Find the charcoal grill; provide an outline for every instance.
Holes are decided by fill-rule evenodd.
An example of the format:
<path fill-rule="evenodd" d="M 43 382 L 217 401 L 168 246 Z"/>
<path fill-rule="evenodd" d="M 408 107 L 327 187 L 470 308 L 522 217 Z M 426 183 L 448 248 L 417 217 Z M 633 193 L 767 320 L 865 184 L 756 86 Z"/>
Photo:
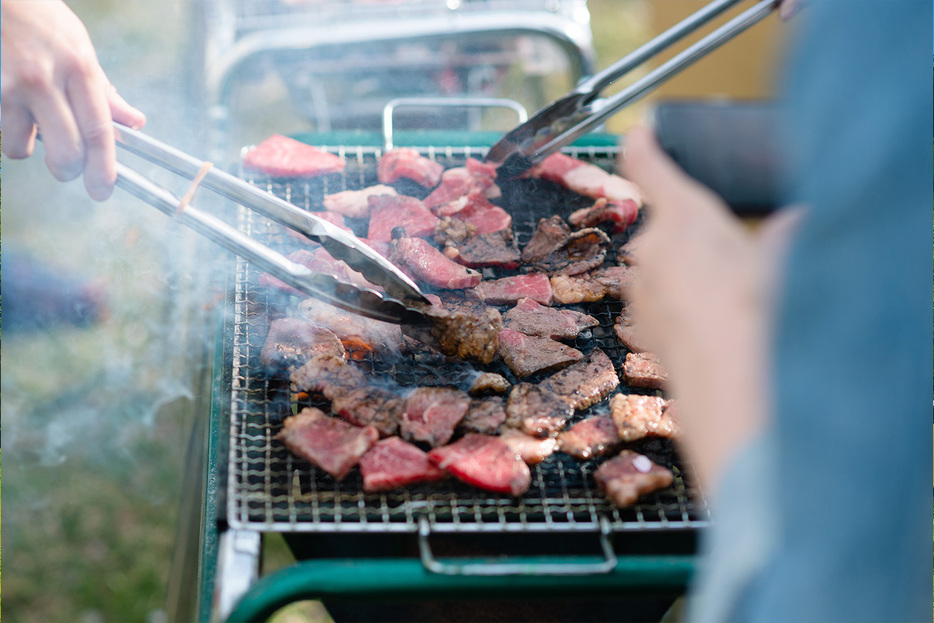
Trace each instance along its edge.
<path fill-rule="evenodd" d="M 240 258 L 233 258 L 229 266 L 227 303 L 219 331 L 223 347 L 217 362 L 213 443 L 209 480 L 217 488 L 216 518 L 208 511 L 207 552 L 217 554 L 216 566 L 207 565 L 202 576 L 202 591 L 214 586 L 214 616 L 253 621 L 300 597 L 349 597 L 384 595 L 391 585 L 394 597 L 451 593 L 495 594 L 502 589 L 501 576 L 510 576 L 508 585 L 560 591 L 614 591 L 659 588 L 682 590 L 692 569 L 692 552 L 670 547 L 677 535 L 691 534 L 709 524 L 709 513 L 669 440 L 653 440 L 634 444 L 634 448 L 674 470 L 674 485 L 626 509 L 613 508 L 596 488 L 591 476 L 599 461 L 579 461 L 559 452 L 532 469 L 532 488 L 520 498 L 487 493 L 452 480 L 376 494 L 364 493 L 357 469 L 341 482 L 290 454 L 275 438 L 283 420 L 296 408 L 286 379 L 269 378 L 258 362 L 271 315 L 296 302 L 257 286 L 258 270 Z M 325 194 L 376 184 L 376 163 L 385 147 L 314 140 L 314 144 L 345 159 L 345 172 L 311 180 L 268 179 L 240 170 L 241 177 L 305 209 L 316 210 Z M 262 533 L 284 533 L 300 559 L 302 538 L 317 539 L 313 551 L 325 543 L 348 543 L 399 536 L 418 543 L 411 556 L 357 558 L 349 552 L 298 562 L 294 567 L 261 579 L 258 567 Z M 565 216 L 588 202 L 546 181 L 524 180 L 504 184 L 501 203 L 512 211 L 518 244 L 525 245 L 540 217 L 552 214 Z M 479 535 L 538 535 L 558 542 L 575 536 L 590 540 L 594 553 L 565 555 L 526 550 L 512 557 L 448 556 L 448 540 L 467 539 L 471 549 Z M 468 157 L 481 158 L 494 137 L 478 133 L 460 136 L 444 133 L 444 143 L 423 132 L 396 136 L 395 144 L 410 145 L 448 167 L 462 165 Z M 573 346 L 587 353 L 599 346 L 620 367 L 626 353 L 611 327 L 622 306 L 617 300 L 573 306 L 599 319 L 601 325 L 581 335 Z M 375 374 L 391 376 L 402 385 L 457 383 L 467 373 L 463 363 L 439 369 L 415 359 L 389 362 L 368 360 Z M 238 228 L 263 242 L 287 252 L 295 242 L 278 225 L 246 209 L 238 211 Z M 566 153 L 610 170 L 619 152 L 613 137 L 589 136 L 587 144 L 566 148 Z M 620 542 L 662 544 L 657 550 L 651 545 L 620 551 Z M 607 408 L 604 401 L 575 416 L 576 420 Z M 509 369 L 493 363 L 490 368 L 516 381 Z M 617 391 L 639 394 L 646 391 L 622 385 Z M 508 274 L 485 268 L 487 279 Z M 411 194 L 427 192 L 416 187 L 400 189 Z M 360 235 L 364 223 L 348 222 Z"/>

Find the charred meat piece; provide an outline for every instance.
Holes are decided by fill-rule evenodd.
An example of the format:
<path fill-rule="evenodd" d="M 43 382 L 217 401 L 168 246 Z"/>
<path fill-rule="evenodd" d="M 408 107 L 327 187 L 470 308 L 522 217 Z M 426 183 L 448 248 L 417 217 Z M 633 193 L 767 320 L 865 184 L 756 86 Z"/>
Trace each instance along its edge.
<path fill-rule="evenodd" d="M 612 362 L 606 354 L 600 349 L 595 349 L 584 359 L 547 378 L 541 383 L 542 387 L 562 397 L 569 402 L 574 409 L 581 410 L 601 400 L 611 393 L 620 383 Z"/>
<path fill-rule="evenodd" d="M 610 240 L 603 231 L 593 228 L 572 232 L 566 223 L 557 215 L 540 220 L 535 232 L 529 242 L 522 251 L 521 258 L 524 264 L 524 270 L 531 272 L 544 272 L 550 274 L 578 274 L 595 268 L 603 263 Z"/>
<path fill-rule="evenodd" d="M 547 275 L 543 273 L 532 273 L 524 275 L 520 275 L 484 281 L 470 291 L 474 296 L 487 303 L 497 305 L 514 305 L 523 298 L 529 298 L 543 305 L 550 305 L 553 299 L 552 285 Z"/>
<path fill-rule="evenodd" d="M 499 374 L 490 372 L 479 373 L 479 374 L 473 381 L 468 391 L 473 396 L 482 395 L 490 393 L 499 394 L 505 394 L 511 386 L 510 382 L 506 378 Z"/>
<path fill-rule="evenodd" d="M 564 427 L 573 414 L 573 408 L 566 400 L 537 384 L 521 383 L 514 386 L 507 399 L 507 426 L 537 437 L 555 437 Z"/>
<path fill-rule="evenodd" d="M 464 417 L 470 405 L 471 399 L 467 393 L 457 389 L 430 387 L 418 387 L 405 400 L 404 410 L 399 420 L 400 436 L 409 441 L 423 442 L 433 447 L 442 446 L 450 440 L 456 427 Z"/>
<path fill-rule="evenodd" d="M 275 177 L 308 177 L 342 172 L 345 167 L 344 161 L 339 157 L 312 146 L 282 135 L 274 134 L 247 152 L 243 158 L 244 167 Z"/>
<path fill-rule="evenodd" d="M 508 444 L 498 437 L 474 434 L 468 434 L 456 442 L 446 446 L 432 449 L 428 454 L 430 460 L 436 465 L 461 481 L 484 490 L 512 495 L 518 497 L 527 491 L 531 483 L 531 473 L 528 466 Z"/>
<path fill-rule="evenodd" d="M 623 441 L 630 442 L 649 436 L 655 436 L 671 438 L 675 438 L 679 430 L 679 426 L 669 413 L 668 403 L 664 398 L 653 396 L 617 394 L 610 401 L 611 416 L 617 428 L 618 435 Z"/>
<path fill-rule="evenodd" d="M 444 254 L 458 263 L 473 268 L 494 267 L 513 269 L 520 265 L 520 254 L 515 242 L 512 230 L 508 228 L 485 234 L 469 233 L 477 230 L 466 223 L 447 217 L 440 221 L 435 232 L 435 240 L 444 246 Z"/>
<path fill-rule="evenodd" d="M 559 450 L 579 459 L 589 459 L 611 453 L 620 447 L 622 441 L 618 434 L 616 425 L 611 417 L 607 415 L 596 415 L 575 423 L 569 428 L 558 435 Z"/>
<path fill-rule="evenodd" d="M 515 330 L 530 336 L 538 336 L 561 340 L 576 338 L 583 329 L 598 326 L 600 322 L 593 317 L 573 310 L 559 309 L 544 306 L 529 298 L 525 298 L 520 300 L 516 306 L 505 313 L 503 317 L 505 327 Z"/>
<path fill-rule="evenodd" d="M 499 334 L 499 353 L 505 363 L 520 379 L 540 372 L 551 371 L 567 366 L 582 359 L 583 355 L 580 351 L 550 338 L 529 336 L 511 329 L 503 329 Z"/>
<path fill-rule="evenodd" d="M 413 303 L 412 307 L 419 309 L 430 321 L 429 326 L 417 325 L 405 325 L 402 329 L 406 335 L 426 343 L 446 355 L 486 364 L 491 363 L 496 357 L 498 350 L 498 335 L 502 327 L 502 317 L 496 309 L 486 308 L 480 314 L 466 308 L 452 310 L 440 305 L 429 305 Z"/>
<path fill-rule="evenodd" d="M 383 154 L 377 164 L 377 174 L 380 184 L 390 184 L 403 178 L 411 180 L 427 188 L 433 188 L 439 183 L 444 169 L 443 165 L 419 154 L 416 150 L 409 148 L 395 148 Z"/>
<path fill-rule="evenodd" d="M 363 489 L 367 492 L 385 491 L 423 482 L 430 482 L 440 480 L 446 477 L 446 473 L 431 462 L 426 452 L 398 437 L 390 437 L 376 442 L 359 460 L 360 471 L 363 479 Z"/>
<path fill-rule="evenodd" d="M 583 302 L 593 302 L 601 300 L 607 296 L 617 299 L 624 299 L 626 290 L 630 286 L 635 275 L 632 268 L 625 266 L 612 266 L 587 273 L 575 275 L 555 275 L 551 279 L 555 300 L 564 304 L 573 304 Z"/>
<path fill-rule="evenodd" d="M 476 190 L 432 209 L 435 214 L 441 218 L 449 217 L 460 220 L 474 228 L 477 234 L 487 234 L 502 230 L 512 228 L 512 217 L 505 210 L 489 201 L 481 190 Z"/>
<path fill-rule="evenodd" d="M 395 354 L 400 351 L 402 344 L 402 333 L 399 326 L 391 323 L 371 319 L 349 312 L 315 299 L 306 299 L 299 304 L 299 313 L 315 325 L 326 327 L 339 337 L 350 358 L 357 359 L 365 358 L 376 353 Z"/>
<path fill-rule="evenodd" d="M 490 435 L 496 434 L 506 419 L 504 399 L 500 396 L 491 396 L 472 400 L 466 413 L 458 428 L 462 431 Z"/>
<path fill-rule="evenodd" d="M 359 369 L 348 363 L 343 358 L 330 355 L 316 355 L 290 375 L 290 379 L 298 391 L 322 395 L 329 400 L 333 400 L 345 393 L 367 384 L 366 375 Z"/>
<path fill-rule="evenodd" d="M 442 173 L 440 183 L 425 199 L 425 204 L 430 208 L 436 208 L 476 191 L 479 191 L 489 197 L 498 193 L 491 192 L 495 187 L 496 172 L 495 168 L 474 158 L 468 158 L 465 166 L 447 169 Z"/>
<path fill-rule="evenodd" d="M 393 228 L 398 227 L 403 227 L 409 236 L 420 238 L 431 236 L 434 232 L 438 219 L 418 198 L 402 195 L 395 196 L 387 195 L 377 195 L 368 197 L 370 209 L 370 217 L 367 236 L 369 240 L 384 241 L 390 241 Z"/>
<path fill-rule="evenodd" d="M 499 436 L 525 463 L 532 465 L 540 463 L 553 453 L 557 447 L 558 439 L 550 437 L 545 438 L 532 436 L 515 429 L 505 429 Z"/>
<path fill-rule="evenodd" d="M 391 258 L 397 265 L 406 267 L 416 280 L 436 287 L 448 289 L 465 289 L 478 285 L 482 279 L 482 274 L 451 260 L 422 238 L 413 238 L 395 235 L 400 233 L 398 229 L 394 231 L 392 243 L 393 252 Z"/>
<path fill-rule="evenodd" d="M 601 197 L 590 208 L 583 208 L 572 213 L 569 218 L 570 224 L 577 228 L 595 227 L 603 223 L 609 223 L 613 234 L 621 233 L 634 223 L 638 215 L 639 207 L 636 202 L 630 199 L 620 201 L 608 199 Z"/>
<path fill-rule="evenodd" d="M 594 474 L 594 479 L 598 486 L 617 507 L 625 507 L 634 503 L 643 495 L 666 488 L 672 484 L 674 478 L 672 472 L 667 468 L 651 461 L 648 457 L 629 450 L 624 450 L 617 456 L 601 464 Z"/>
<path fill-rule="evenodd" d="M 628 308 L 624 308 L 614 322 L 614 330 L 620 342 L 626 346 L 631 352 L 643 352 L 648 350 L 642 338 L 632 320 L 630 312 Z"/>
<path fill-rule="evenodd" d="M 587 163 L 562 153 L 557 152 L 545 158 L 542 162 L 527 173 L 527 177 L 537 177 L 553 182 L 582 195 L 596 199 L 605 198 L 618 201 L 633 200 L 640 207 L 644 202 L 642 192 L 635 184 L 617 175 L 609 173 L 595 165 Z"/>
<path fill-rule="evenodd" d="M 381 195 L 398 195 L 393 187 L 383 184 L 379 184 L 358 190 L 347 190 L 331 194 L 324 197 L 323 202 L 324 207 L 327 211 L 352 218 L 369 218 L 370 210 L 369 197 Z"/>
<path fill-rule="evenodd" d="M 281 318 L 272 321 L 264 344 L 260 354 L 260 363 L 271 373 L 283 372 L 302 365 L 314 356 L 320 354 L 329 355 L 341 358 L 345 357 L 345 351 L 339 339 L 330 331 L 299 318 Z"/>
<path fill-rule="evenodd" d="M 360 458 L 379 438 L 379 432 L 372 426 L 358 427 L 328 416 L 317 408 L 305 408 L 299 414 L 286 418 L 283 424 L 283 428 L 277 437 L 292 453 L 320 468 L 338 480 L 342 480 L 358 462 Z"/>
<path fill-rule="evenodd" d="M 618 260 L 620 263 L 624 263 L 631 266 L 637 265 L 637 258 L 640 248 L 645 238 L 640 234 L 632 237 L 617 250 Z"/>
<path fill-rule="evenodd" d="M 668 373 L 654 354 L 645 352 L 639 353 L 629 352 L 626 357 L 623 367 L 623 377 L 628 386 L 652 389 L 666 389 L 668 381 Z"/>
<path fill-rule="evenodd" d="M 371 425 L 376 428 L 382 437 L 388 437 L 397 433 L 399 420 L 404 408 L 404 400 L 397 394 L 389 390 L 372 386 L 363 386 L 341 394 L 333 398 L 331 408 L 332 412 L 352 424 L 359 426 Z"/>

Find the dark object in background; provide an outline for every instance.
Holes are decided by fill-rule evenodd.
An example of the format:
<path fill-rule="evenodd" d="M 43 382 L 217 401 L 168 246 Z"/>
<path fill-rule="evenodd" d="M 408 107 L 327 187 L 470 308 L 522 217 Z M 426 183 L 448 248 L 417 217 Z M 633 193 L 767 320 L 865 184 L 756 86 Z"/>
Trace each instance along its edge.
<path fill-rule="evenodd" d="M 23 332 L 40 330 L 58 325 L 70 325 L 81 328 L 92 326 L 110 315 L 106 305 L 106 290 L 102 284 L 82 279 L 75 275 L 42 262 L 21 251 L 4 250 L 2 255 L 2 328 L 4 332 Z"/>
<path fill-rule="evenodd" d="M 779 185 L 781 174 L 777 136 L 778 105 L 769 101 L 736 102 L 672 101 L 658 104 L 653 111 L 655 131 L 662 147 L 688 174 L 720 195 L 736 213 L 744 215 L 766 215 L 780 206 Z"/>

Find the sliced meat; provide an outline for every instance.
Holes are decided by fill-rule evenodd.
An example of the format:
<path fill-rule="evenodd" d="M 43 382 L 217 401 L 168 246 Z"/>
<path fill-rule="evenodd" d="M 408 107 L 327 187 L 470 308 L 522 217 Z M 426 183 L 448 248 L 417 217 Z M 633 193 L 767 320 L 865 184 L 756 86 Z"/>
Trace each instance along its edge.
<path fill-rule="evenodd" d="M 379 182 L 383 184 L 390 184 L 403 178 L 411 180 L 427 188 L 433 188 L 439 183 L 444 169 L 443 165 L 419 154 L 415 149 L 400 147 L 386 152 L 381 156 L 377 164 L 377 174 Z"/>
<path fill-rule="evenodd" d="M 366 288 L 374 289 L 380 291 L 380 287 L 370 282 L 360 273 L 350 268 L 344 261 L 333 258 L 324 248 L 319 246 L 312 250 L 302 249 L 289 253 L 286 257 L 292 261 L 316 272 L 329 274 L 342 281 Z M 299 297 L 306 298 L 307 294 L 296 289 L 268 273 L 262 273 L 258 279 L 259 286 L 272 287 Z"/>
<path fill-rule="evenodd" d="M 622 442 L 618 434 L 616 425 L 611 417 L 607 415 L 596 415 L 575 423 L 566 430 L 561 432 L 558 437 L 559 443 L 559 450 L 579 459 L 588 459 L 612 453 L 619 448 Z"/>
<path fill-rule="evenodd" d="M 468 432 L 493 435 L 497 433 L 506 420 L 505 401 L 501 396 L 491 396 L 472 400 L 466 413 L 458 428 L 463 431 Z"/>
<path fill-rule="evenodd" d="M 550 338 L 529 336 L 511 329 L 503 329 L 499 334 L 499 353 L 506 365 L 520 378 L 527 377 L 537 373 L 556 370 L 567 366 L 582 359 L 583 355 L 580 351 Z"/>
<path fill-rule="evenodd" d="M 317 408 L 305 408 L 298 414 L 285 419 L 282 429 L 277 437 L 292 453 L 325 471 L 338 480 L 342 480 L 358 462 L 360 458 L 379 438 L 379 432 L 372 426 L 358 427 L 328 416 Z"/>
<path fill-rule="evenodd" d="M 503 209 L 490 202 L 482 190 L 476 190 L 432 209 L 435 214 L 441 218 L 453 218 L 472 226 L 477 234 L 487 234 L 505 229 L 510 229 L 512 225 L 512 217 Z"/>
<path fill-rule="evenodd" d="M 559 216 L 555 215 L 550 217 L 540 219 L 529 241 L 522 250 L 521 258 L 524 263 L 531 264 L 536 263 L 544 259 L 556 249 L 566 242 L 571 233 L 570 226 Z"/>
<path fill-rule="evenodd" d="M 352 218 L 369 218 L 370 210 L 369 197 L 383 195 L 396 196 L 397 192 L 393 187 L 383 184 L 379 184 L 359 190 L 348 190 L 335 193 L 325 196 L 323 200 L 324 207 L 327 211 Z"/>
<path fill-rule="evenodd" d="M 283 135 L 274 134 L 247 152 L 242 160 L 245 167 L 274 177 L 309 177 L 342 172 L 346 165 L 340 157 Z"/>
<path fill-rule="evenodd" d="M 639 333 L 632 320 L 630 312 L 628 308 L 624 308 L 614 322 L 614 330 L 620 342 L 633 352 L 642 352 L 648 350 L 644 340 Z"/>
<path fill-rule="evenodd" d="M 593 302 L 601 300 L 607 296 L 621 300 L 625 298 L 626 289 L 632 284 L 635 274 L 632 268 L 625 266 L 611 266 L 587 273 L 575 275 L 556 275 L 551 278 L 551 283 L 556 301 L 565 304 L 574 304 L 584 302 Z"/>
<path fill-rule="evenodd" d="M 601 196 L 590 208 L 583 208 L 572 213 L 568 219 L 571 225 L 577 228 L 595 227 L 603 223 L 608 223 L 611 227 L 611 231 L 615 234 L 621 233 L 634 223 L 638 216 L 639 207 L 634 200 L 628 199 L 620 201 L 607 199 Z"/>
<path fill-rule="evenodd" d="M 390 437 L 376 442 L 359 460 L 360 471 L 363 478 L 363 489 L 367 492 L 374 492 L 390 490 L 424 482 L 437 481 L 446 478 L 446 473 L 431 462 L 426 452 L 414 445 L 406 442 L 398 437 Z"/>
<path fill-rule="evenodd" d="M 545 158 L 542 162 L 527 173 L 527 177 L 537 177 L 553 182 L 582 195 L 596 199 L 605 198 L 618 201 L 632 200 L 640 207 L 644 204 L 643 194 L 637 185 L 617 175 L 609 173 L 597 166 L 577 159 L 562 153 L 558 152 Z"/>
<path fill-rule="evenodd" d="M 435 233 L 435 240 L 444 246 L 443 252 L 446 256 L 459 263 L 472 268 L 495 267 L 507 269 L 516 269 L 520 264 L 520 253 L 514 239 L 512 229 L 506 228 L 486 234 L 470 234 L 477 230 L 466 223 L 446 216 L 439 223 Z"/>
<path fill-rule="evenodd" d="M 364 359 L 378 353 L 389 355 L 398 353 L 402 346 L 402 332 L 399 325 L 367 318 L 341 309 L 316 299 L 308 298 L 298 304 L 299 313 L 306 319 L 319 326 L 326 327 L 338 336 L 351 359 Z"/>
<path fill-rule="evenodd" d="M 348 363 L 342 358 L 329 355 L 317 355 L 300 367 L 292 372 L 290 379 L 298 391 L 322 395 L 329 400 L 333 400 L 345 393 L 367 384 L 366 375 L 359 369 Z"/>
<path fill-rule="evenodd" d="M 390 241 L 393 228 L 398 227 L 403 227 L 409 236 L 420 238 L 431 236 L 434 232 L 438 219 L 419 199 L 407 196 L 376 195 L 368 198 L 370 209 L 370 217 L 367 236 L 369 240 L 384 241 Z"/>
<path fill-rule="evenodd" d="M 341 394 L 333 398 L 331 408 L 332 412 L 352 424 L 359 426 L 371 425 L 377 429 L 381 437 L 388 437 L 396 434 L 398 427 L 398 423 L 404 408 L 404 399 L 396 393 L 387 389 L 371 386 L 363 386 Z"/>
<path fill-rule="evenodd" d="M 529 298 L 525 298 L 520 300 L 516 306 L 505 313 L 503 317 L 505 327 L 532 336 L 548 337 L 554 339 L 575 339 L 583 329 L 598 326 L 599 322 L 596 318 L 580 312 L 564 309 L 557 309 L 544 306 Z"/>
<path fill-rule="evenodd" d="M 624 263 L 631 266 L 637 265 L 637 258 L 641 244 L 643 244 L 644 238 L 641 234 L 632 237 L 617 250 L 617 256 L 620 263 Z"/>
<path fill-rule="evenodd" d="M 586 272 L 602 265 L 605 259 L 610 240 L 606 233 L 596 228 L 587 228 L 571 233 L 564 242 L 545 257 L 523 266 L 523 270 L 535 272 L 545 272 L 551 275 L 574 275 Z"/>
<path fill-rule="evenodd" d="M 564 427 L 573 414 L 573 408 L 566 400 L 537 384 L 521 383 L 514 386 L 507 399 L 507 426 L 537 437 L 555 437 Z"/>
<path fill-rule="evenodd" d="M 484 281 L 470 291 L 473 295 L 489 304 L 500 305 L 514 305 L 523 298 L 529 298 L 543 305 L 550 305 L 553 299 L 552 285 L 547 275 L 543 273 L 533 273 L 529 274 L 513 276 Z"/>
<path fill-rule="evenodd" d="M 494 167 L 473 158 L 468 158 L 466 166 L 447 169 L 442 174 L 440 184 L 425 199 L 425 204 L 430 208 L 436 208 L 477 191 L 490 196 L 490 190 L 495 187 L 496 172 Z"/>
<path fill-rule="evenodd" d="M 594 473 L 594 479 L 598 486 L 617 507 L 625 507 L 633 504 L 643 495 L 666 488 L 673 483 L 673 473 L 667 468 L 651 461 L 648 457 L 629 450 L 624 450 L 617 456 L 603 463 Z"/>
<path fill-rule="evenodd" d="M 430 460 L 436 465 L 461 481 L 484 490 L 512 495 L 518 497 L 527 491 L 531 483 L 531 473 L 528 466 L 515 451 L 499 437 L 474 434 L 468 434 L 456 442 L 446 446 L 432 449 L 428 454 Z"/>
<path fill-rule="evenodd" d="M 550 437 L 544 438 L 529 435 L 516 429 L 506 429 L 500 434 L 500 438 L 524 461 L 531 466 L 540 463 L 553 453 L 557 447 L 558 439 Z"/>
<path fill-rule="evenodd" d="M 606 354 L 600 349 L 595 349 L 584 359 L 545 379 L 541 384 L 545 388 L 564 398 L 571 404 L 574 409 L 581 410 L 586 408 L 608 396 L 619 384 L 619 380 L 612 362 Z"/>
<path fill-rule="evenodd" d="M 418 387 L 405 400 L 404 410 L 399 421 L 400 436 L 409 441 L 423 442 L 433 447 L 444 445 L 450 440 L 456 427 L 464 417 L 470 405 L 471 399 L 467 393 L 458 389 L 431 387 Z"/>
<path fill-rule="evenodd" d="M 623 365 L 623 379 L 629 386 L 634 387 L 662 390 L 666 388 L 668 383 L 668 373 L 654 354 L 646 352 L 638 353 L 629 352 Z"/>
<path fill-rule="evenodd" d="M 417 281 L 440 288 L 451 289 L 463 289 L 475 287 L 482 281 L 482 274 L 451 260 L 428 242 L 420 238 L 402 237 L 394 237 L 392 241 L 393 252 L 391 257 L 392 261 L 398 265 L 406 267 L 410 273 Z M 398 229 L 393 233 L 399 233 Z"/>
<path fill-rule="evenodd" d="M 617 428 L 618 435 L 623 441 L 630 442 L 649 436 L 655 436 L 673 438 L 678 434 L 679 427 L 676 421 L 668 412 L 666 399 L 660 397 L 629 394 L 617 394 L 610 401 L 611 416 Z"/>
<path fill-rule="evenodd" d="M 494 360 L 498 351 L 498 335 L 502 328 L 502 318 L 498 310 L 484 306 L 483 310 L 479 312 L 467 308 L 453 309 L 438 305 L 411 304 L 419 309 L 429 318 L 431 324 L 427 326 L 417 325 L 406 325 L 401 328 L 406 335 L 428 344 L 443 354 L 481 363 L 488 364 Z"/>
<path fill-rule="evenodd" d="M 260 354 L 260 363 L 271 373 L 283 372 L 302 365 L 314 356 L 320 354 L 344 358 L 345 350 L 337 336 L 329 330 L 299 318 L 281 318 L 272 321 L 264 344 Z"/>
<path fill-rule="evenodd" d="M 511 386 L 510 382 L 503 376 L 499 374 L 490 372 L 479 373 L 473 381 L 468 391 L 473 396 L 482 395 L 491 393 L 496 394 L 505 394 Z"/>

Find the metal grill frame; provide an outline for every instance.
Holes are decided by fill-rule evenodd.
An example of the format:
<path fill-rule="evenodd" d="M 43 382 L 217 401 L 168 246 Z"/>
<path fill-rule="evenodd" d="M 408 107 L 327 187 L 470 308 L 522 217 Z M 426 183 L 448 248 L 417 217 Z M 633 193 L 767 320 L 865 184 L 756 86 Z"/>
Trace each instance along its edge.
<path fill-rule="evenodd" d="M 266 291 L 256 286 L 257 270 L 238 257 L 233 266 L 233 330 L 223 338 L 232 342 L 226 519 L 231 528 L 269 532 L 374 533 L 418 533 L 420 520 L 427 520 L 432 533 L 523 532 L 598 532 L 607 522 L 613 532 L 696 530 L 709 525 L 709 512 L 678 460 L 672 465 L 675 481 L 667 490 L 646 496 L 631 508 L 617 509 L 597 490 L 591 476 L 599 460 L 579 461 L 559 452 L 532 468 L 532 486 L 522 498 L 491 494 L 452 480 L 379 493 L 364 493 L 357 468 L 340 483 L 291 454 L 274 437 L 283 419 L 292 413 L 287 381 L 268 378 L 257 362 L 268 321 Z M 375 184 L 375 163 L 383 151 L 375 147 L 321 147 L 347 161 L 347 171 L 338 175 L 286 183 L 276 180 L 250 180 L 304 209 L 317 210 L 311 197 Z M 238 228 L 273 247 L 283 244 L 280 226 L 243 208 L 238 210 Z M 416 148 L 424 155 L 453 167 L 470 157 L 483 158 L 487 148 L 451 147 Z M 610 168 L 618 155 L 617 147 L 566 148 L 564 153 Z M 650 457 L 653 443 L 661 453 L 673 453 L 669 441 L 648 441 Z M 610 314 L 596 330 L 614 338 Z M 575 415 L 576 420 L 593 413 L 592 409 Z M 621 359 L 608 352 L 618 367 Z"/>

